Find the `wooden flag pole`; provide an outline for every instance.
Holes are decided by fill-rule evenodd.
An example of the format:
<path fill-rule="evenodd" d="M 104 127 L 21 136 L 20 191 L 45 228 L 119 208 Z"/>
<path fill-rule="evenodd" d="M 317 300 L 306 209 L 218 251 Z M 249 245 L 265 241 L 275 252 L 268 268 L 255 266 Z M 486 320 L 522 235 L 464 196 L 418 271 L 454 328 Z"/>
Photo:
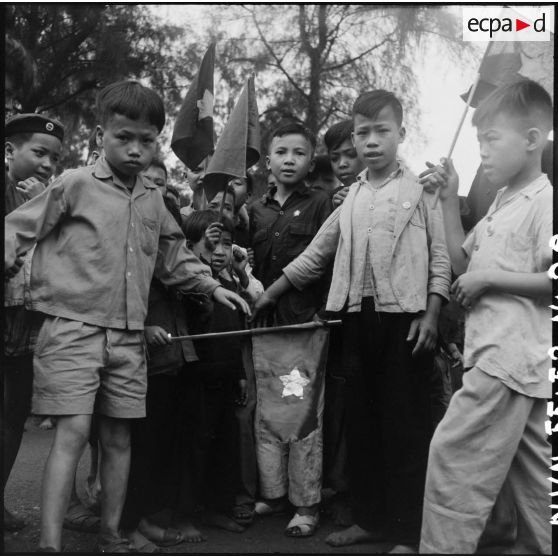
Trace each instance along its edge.
<path fill-rule="evenodd" d="M 243 330 L 220 332 L 183 336 L 169 337 L 170 341 L 193 340 L 212 339 L 235 336 L 243 336 L 255 334 L 259 335 L 264 334 L 290 331 L 316 329 L 316 328 L 337 326 L 341 324 L 341 320 L 328 320 L 330 321 L 318 322 L 310 322 L 299 324 L 280 326 L 256 328 Z"/>
<path fill-rule="evenodd" d="M 229 179 L 228 181 L 228 177 L 225 177 L 224 183 L 223 194 L 220 206 L 219 213 L 219 222 L 221 222 L 222 223 L 224 207 L 227 194 L 227 190 Z"/>
<path fill-rule="evenodd" d="M 463 125 L 470 106 L 470 104 L 476 91 L 478 85 L 480 81 L 480 72 L 475 81 L 470 90 L 462 116 L 453 138 L 447 157 L 447 159 L 450 159 L 457 141 L 459 135 Z M 440 193 L 440 187 L 436 191 L 433 206 L 435 208 L 438 202 Z"/>

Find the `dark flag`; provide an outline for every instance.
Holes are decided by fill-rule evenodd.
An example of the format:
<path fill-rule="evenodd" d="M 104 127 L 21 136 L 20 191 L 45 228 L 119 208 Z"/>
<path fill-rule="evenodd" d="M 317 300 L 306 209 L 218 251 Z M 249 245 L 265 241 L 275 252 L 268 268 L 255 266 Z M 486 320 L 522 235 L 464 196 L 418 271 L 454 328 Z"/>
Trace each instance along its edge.
<path fill-rule="evenodd" d="M 302 440 L 319 427 L 323 413 L 324 397 L 324 375 L 327 355 L 329 332 L 327 327 L 318 327 L 314 329 L 252 336 L 252 362 L 256 380 L 257 402 L 255 418 L 255 427 L 256 437 L 263 442 L 275 443 Z"/>
<path fill-rule="evenodd" d="M 171 141 L 171 147 L 177 156 L 187 167 L 192 169 L 198 166 L 209 154 L 213 152 L 214 144 L 213 117 L 215 43 L 212 43 L 205 54 L 198 73 L 191 85 L 187 93 L 176 120 Z"/>
<path fill-rule="evenodd" d="M 209 201 L 219 192 L 224 190 L 228 177 L 246 178 L 246 170 L 258 162 L 260 155 L 260 141 L 259 118 L 255 91 L 254 78 L 250 77 L 247 81 L 218 141 L 213 155 L 207 169 L 204 181 L 204 190 Z"/>

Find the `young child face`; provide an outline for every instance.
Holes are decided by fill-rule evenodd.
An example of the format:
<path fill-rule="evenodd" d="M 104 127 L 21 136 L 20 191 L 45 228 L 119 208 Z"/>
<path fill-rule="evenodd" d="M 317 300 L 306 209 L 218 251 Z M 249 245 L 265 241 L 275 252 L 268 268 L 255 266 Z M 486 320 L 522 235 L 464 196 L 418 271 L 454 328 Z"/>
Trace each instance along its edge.
<path fill-rule="evenodd" d="M 294 186 L 305 178 L 311 168 L 313 152 L 310 142 L 303 136 L 299 134 L 288 134 L 288 135 L 273 138 L 270 147 L 270 152 L 267 158 L 267 167 L 271 172 L 278 182 L 286 186 Z"/>
<path fill-rule="evenodd" d="M 108 120 L 104 127 L 98 126 L 97 133 L 102 144 L 106 159 L 118 178 L 127 185 L 133 185 L 136 176 L 148 166 L 155 154 L 158 131 L 156 126 L 142 118 L 134 120 L 115 112 Z"/>
<path fill-rule="evenodd" d="M 238 178 L 234 178 L 229 181 L 228 185 L 233 187 L 235 191 L 236 205 L 239 209 L 245 202 L 248 196 L 246 179 Z"/>
<path fill-rule="evenodd" d="M 477 131 L 477 137 L 479 142 L 481 161 L 484 173 L 490 182 L 500 185 L 506 185 L 510 179 L 517 175 L 525 165 L 528 157 L 528 140 L 526 132 L 522 127 L 518 118 L 498 112 L 490 121 L 482 122 Z"/>
<path fill-rule="evenodd" d="M 355 182 L 357 176 L 365 167 L 364 163 L 359 160 L 356 150 L 349 138 L 339 145 L 336 149 L 332 149 L 329 154 L 333 171 L 336 177 L 342 182 L 344 186 L 349 186 Z"/>
<path fill-rule="evenodd" d="M 193 253 L 201 260 L 210 265 L 212 259 L 212 255 L 214 250 L 214 245 L 206 238 L 204 230 L 204 233 L 199 241 L 194 243 L 191 243 L 190 247 Z"/>
<path fill-rule="evenodd" d="M 211 258 L 211 267 L 214 272 L 217 273 L 230 266 L 232 257 L 232 237 L 229 231 L 223 231 L 219 241 L 216 245 Z"/>
<path fill-rule="evenodd" d="M 38 133 L 34 133 L 31 138 L 18 146 L 14 143 L 10 142 L 6 142 L 6 159 L 8 163 L 10 177 L 16 182 L 25 180 L 29 178 L 34 177 L 45 184 L 47 184 L 52 175 L 59 160 L 62 143 L 57 137 L 48 134 Z"/>
<path fill-rule="evenodd" d="M 157 166 L 150 166 L 146 170 L 142 172 L 142 175 L 151 180 L 157 187 L 161 189 L 161 193 L 164 195 L 166 194 L 166 190 L 167 180 L 166 175 L 164 171 L 161 167 Z"/>
<path fill-rule="evenodd" d="M 389 106 L 385 106 L 374 119 L 357 113 L 354 117 L 354 123 L 353 142 L 359 159 L 363 161 L 372 176 L 382 176 L 396 169 L 396 161 L 398 146 L 403 141 L 405 134 L 404 128 L 398 125 L 393 109 Z"/>
<path fill-rule="evenodd" d="M 195 191 L 199 187 L 201 186 L 206 173 L 207 167 L 212 156 L 208 156 L 196 167 L 192 169 L 187 168 L 185 173 L 187 182 L 191 189 Z"/>
<path fill-rule="evenodd" d="M 234 222 L 235 220 L 235 216 L 233 196 L 231 194 L 227 194 L 226 197 L 223 210 L 223 214 Z M 208 205 L 208 209 L 211 209 L 216 211 L 220 211 L 221 204 L 223 197 L 223 192 L 218 192 L 214 197 Z"/>

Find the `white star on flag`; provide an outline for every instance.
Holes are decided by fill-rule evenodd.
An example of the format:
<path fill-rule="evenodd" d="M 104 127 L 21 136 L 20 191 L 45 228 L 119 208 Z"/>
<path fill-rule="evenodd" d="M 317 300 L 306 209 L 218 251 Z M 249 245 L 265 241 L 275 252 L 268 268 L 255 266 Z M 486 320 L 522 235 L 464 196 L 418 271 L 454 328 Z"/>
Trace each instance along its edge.
<path fill-rule="evenodd" d="M 311 381 L 301 375 L 300 372 L 296 366 L 288 375 L 284 375 L 279 377 L 284 386 L 282 394 L 282 397 L 286 397 L 290 395 L 293 395 L 303 400 L 303 390 L 306 385 Z"/>
<path fill-rule="evenodd" d="M 301 210 L 296 210 L 293 214 L 295 217 L 299 216 L 301 212 L 299 211 Z"/>
<path fill-rule="evenodd" d="M 213 117 L 213 107 L 214 97 L 211 92 L 206 89 L 203 94 L 203 98 L 197 101 L 197 106 L 199 110 L 198 121 L 206 117 Z"/>

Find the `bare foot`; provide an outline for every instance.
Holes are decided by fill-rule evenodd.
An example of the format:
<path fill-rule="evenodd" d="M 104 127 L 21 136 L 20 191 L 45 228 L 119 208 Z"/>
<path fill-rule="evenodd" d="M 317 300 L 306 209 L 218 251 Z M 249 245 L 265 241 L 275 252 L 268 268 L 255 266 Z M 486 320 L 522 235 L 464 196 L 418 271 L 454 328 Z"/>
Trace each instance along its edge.
<path fill-rule="evenodd" d="M 156 545 L 148 539 L 137 530 L 132 531 L 127 531 L 124 533 L 130 544 L 133 547 L 134 551 L 140 554 L 161 554 L 161 549 Z"/>
<path fill-rule="evenodd" d="M 230 518 L 223 514 L 217 512 L 209 511 L 203 514 L 203 522 L 207 525 L 221 528 L 228 531 L 233 532 L 240 533 L 244 532 L 245 528 L 240 525 Z"/>
<path fill-rule="evenodd" d="M 413 555 L 418 554 L 418 548 L 414 546 L 408 545 L 396 545 L 387 553 L 389 554 L 406 555 Z"/>
<path fill-rule="evenodd" d="M 200 532 L 191 522 L 184 520 L 175 523 L 174 526 L 176 530 L 180 532 L 183 538 L 184 542 L 193 543 L 199 543 L 207 541 L 207 537 Z"/>
<path fill-rule="evenodd" d="M 324 541 L 331 546 L 339 547 L 368 542 L 379 542 L 385 539 L 382 534 L 378 532 L 373 532 L 365 530 L 355 524 L 341 531 L 333 532 Z"/>

